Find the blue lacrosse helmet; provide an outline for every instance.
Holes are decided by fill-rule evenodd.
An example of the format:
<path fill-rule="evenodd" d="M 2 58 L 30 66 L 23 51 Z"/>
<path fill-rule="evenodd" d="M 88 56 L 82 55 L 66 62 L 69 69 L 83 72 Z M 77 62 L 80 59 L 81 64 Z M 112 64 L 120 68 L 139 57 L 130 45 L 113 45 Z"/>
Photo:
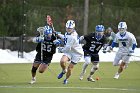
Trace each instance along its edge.
<path fill-rule="evenodd" d="M 102 25 L 97 25 L 95 28 L 96 35 L 95 33 L 96 37 L 96 39 L 99 40 L 101 39 L 105 30 L 104 26 Z"/>
<path fill-rule="evenodd" d="M 46 27 L 45 25 L 45 32 L 44 32 L 46 39 L 51 39 L 51 38 L 53 31 L 51 27 L 47 25 Z"/>

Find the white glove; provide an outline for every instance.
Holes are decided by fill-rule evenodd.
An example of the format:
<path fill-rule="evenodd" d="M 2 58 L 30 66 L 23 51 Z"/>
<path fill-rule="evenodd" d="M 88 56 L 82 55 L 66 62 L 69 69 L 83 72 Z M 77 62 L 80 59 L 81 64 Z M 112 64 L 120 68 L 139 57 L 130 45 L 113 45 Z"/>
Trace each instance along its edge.
<path fill-rule="evenodd" d="M 110 46 L 108 46 L 106 50 L 108 52 L 110 52 L 114 49 Z"/>
<path fill-rule="evenodd" d="M 58 53 L 63 53 L 63 48 L 65 47 L 59 47 L 58 49 Z"/>
<path fill-rule="evenodd" d="M 129 50 L 129 54 L 135 53 L 134 52 L 134 50 L 130 49 Z"/>

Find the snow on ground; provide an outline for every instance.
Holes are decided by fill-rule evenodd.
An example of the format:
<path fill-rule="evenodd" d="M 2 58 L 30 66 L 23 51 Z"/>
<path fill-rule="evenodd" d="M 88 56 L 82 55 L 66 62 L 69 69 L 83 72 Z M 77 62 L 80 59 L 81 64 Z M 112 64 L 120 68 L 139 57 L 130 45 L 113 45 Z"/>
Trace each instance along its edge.
<path fill-rule="evenodd" d="M 0 63 L 32 63 L 34 60 L 35 54 L 36 56 L 36 52 L 35 50 L 31 52 L 27 53 L 24 52 L 24 58 L 18 58 L 18 52 L 16 51 L 11 51 L 7 49 L 5 50 L 0 49 Z M 100 57 L 100 61 L 105 62 L 112 62 L 114 60 L 115 54 L 117 52 L 106 53 L 102 53 L 102 51 L 99 52 Z M 137 56 L 140 56 L 140 48 L 136 48 L 135 51 L 136 52 L 132 55 L 135 55 L 135 56 L 133 56 L 130 58 L 130 61 L 140 61 L 140 57 L 134 57 Z M 57 53 L 55 54 L 54 55 L 52 61 L 52 63 L 57 62 L 59 62 L 61 57 L 62 57 L 63 53 Z M 84 58 L 82 58 L 80 62 L 83 62 L 84 60 Z M 117 51 L 117 48 L 114 48 L 114 51 Z"/>

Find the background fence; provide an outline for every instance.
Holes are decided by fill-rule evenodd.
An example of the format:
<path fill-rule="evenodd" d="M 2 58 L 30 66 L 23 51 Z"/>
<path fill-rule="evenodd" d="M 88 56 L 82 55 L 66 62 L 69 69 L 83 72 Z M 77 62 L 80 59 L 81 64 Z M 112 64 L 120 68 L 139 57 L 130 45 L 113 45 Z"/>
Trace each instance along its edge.
<path fill-rule="evenodd" d="M 139 18 L 140 14 L 140 0 L 92 0 L 88 0 L 87 6 L 89 7 L 85 7 L 85 1 L 87 1 L 87 0 L 21 0 L 9 0 L 1 0 L 0 3 L 0 15 L 1 13 L 0 20 L 0 48 L 6 49 L 17 50 L 21 52 L 25 51 L 28 52 L 34 50 L 36 44 L 26 41 L 30 37 L 35 36 L 36 32 L 36 30 L 39 26 L 43 26 L 46 24 L 45 19 L 46 14 L 48 14 L 52 16 L 54 24 L 56 31 L 59 31 L 63 33 L 65 32 L 65 23 L 68 19 L 72 19 L 75 20 L 76 24 L 76 28 L 77 32 L 81 35 L 85 35 L 83 34 L 88 33 L 94 32 L 95 26 L 99 24 L 103 24 L 106 28 L 111 26 L 115 33 L 117 32 L 117 26 L 120 21 L 126 21 L 128 26 L 128 31 L 132 32 L 136 37 L 138 43 L 138 47 L 140 47 L 140 35 L 139 31 L 140 27 L 140 22 Z M 88 18 L 87 23 L 88 23 L 86 31 L 85 32 L 83 27 L 87 24 L 84 22 L 85 12 L 85 8 L 88 8 L 88 14 L 87 12 Z"/>

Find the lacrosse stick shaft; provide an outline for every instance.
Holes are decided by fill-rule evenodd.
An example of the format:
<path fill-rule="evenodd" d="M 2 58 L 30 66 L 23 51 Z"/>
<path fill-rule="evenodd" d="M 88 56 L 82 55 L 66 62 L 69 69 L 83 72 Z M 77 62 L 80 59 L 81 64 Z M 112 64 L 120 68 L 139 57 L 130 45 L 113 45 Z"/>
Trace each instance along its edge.
<path fill-rule="evenodd" d="M 44 33 L 45 29 L 44 27 L 40 27 L 36 30 L 39 31 L 40 35 L 40 36 L 43 40 L 44 37 Z M 43 42 L 41 42 L 41 61 L 43 61 Z"/>

